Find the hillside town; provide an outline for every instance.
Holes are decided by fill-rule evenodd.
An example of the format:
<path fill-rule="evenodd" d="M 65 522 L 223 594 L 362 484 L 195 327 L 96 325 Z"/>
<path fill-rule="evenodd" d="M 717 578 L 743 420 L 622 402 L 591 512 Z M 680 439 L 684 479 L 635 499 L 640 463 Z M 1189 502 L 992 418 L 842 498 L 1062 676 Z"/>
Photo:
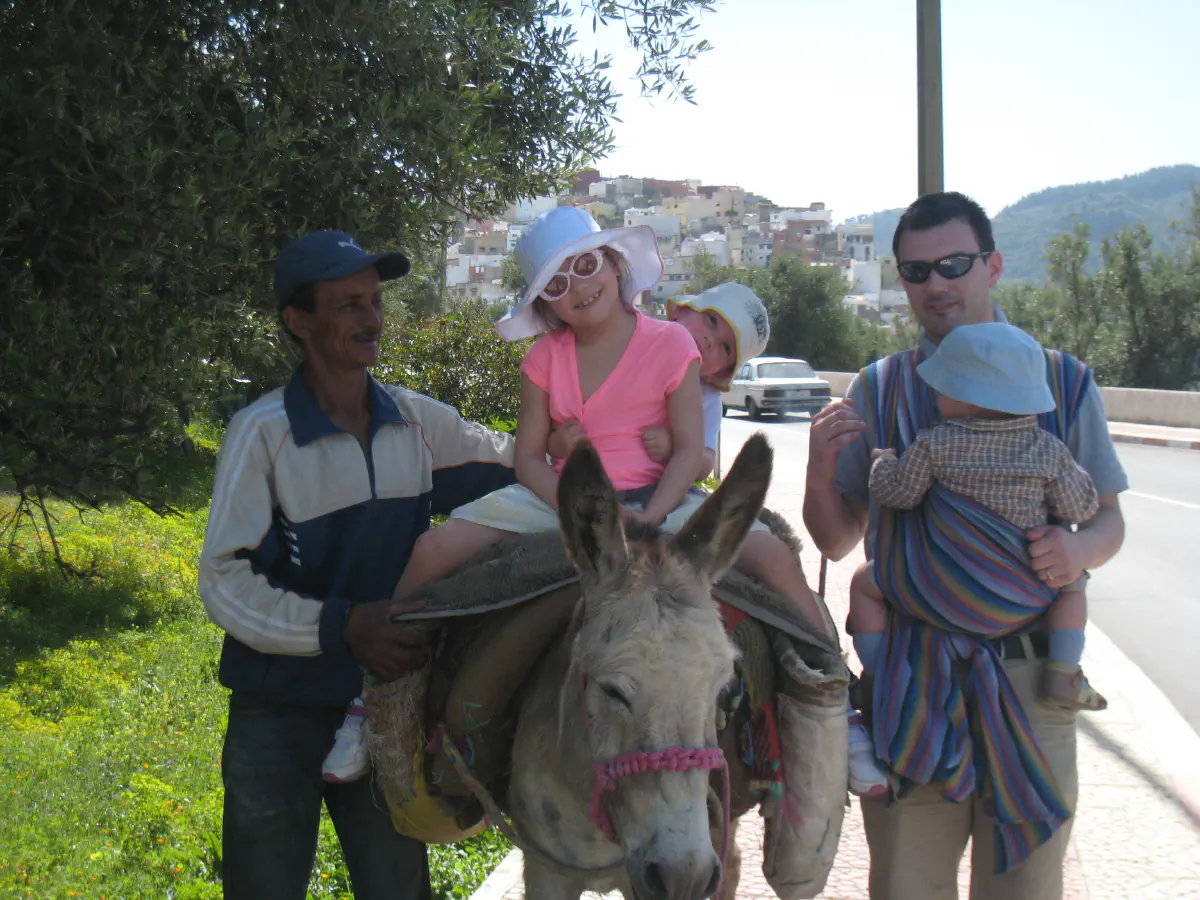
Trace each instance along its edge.
<path fill-rule="evenodd" d="M 648 311 L 662 316 L 667 300 L 687 290 L 698 255 L 707 255 L 716 265 L 766 269 L 774 258 L 796 254 L 812 265 L 839 267 L 847 284 L 844 305 L 866 320 L 886 325 L 907 318 L 909 310 L 888 247 L 877 247 L 870 222 L 834 224 L 832 211 L 819 201 L 805 207 L 781 207 L 738 186 L 705 185 L 696 179 L 674 180 L 624 176 L 605 178 L 594 168 L 578 174 L 569 192 L 518 201 L 494 219 L 466 220 L 446 256 L 446 299 L 451 303 L 511 304 L 515 298 L 502 279 L 502 261 L 511 254 L 523 229 L 539 215 L 561 204 L 585 208 L 603 227 L 646 226 L 654 230 L 664 265 L 663 279 L 643 301 Z"/>

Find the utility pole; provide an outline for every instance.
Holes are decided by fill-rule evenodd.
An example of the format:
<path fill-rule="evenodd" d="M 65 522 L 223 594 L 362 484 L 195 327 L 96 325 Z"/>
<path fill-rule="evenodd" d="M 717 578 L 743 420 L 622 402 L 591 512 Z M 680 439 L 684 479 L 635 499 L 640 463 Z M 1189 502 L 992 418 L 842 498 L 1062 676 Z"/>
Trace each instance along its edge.
<path fill-rule="evenodd" d="M 944 190 L 942 84 L 940 0 L 917 0 L 917 69 L 918 91 L 918 197 Z"/>

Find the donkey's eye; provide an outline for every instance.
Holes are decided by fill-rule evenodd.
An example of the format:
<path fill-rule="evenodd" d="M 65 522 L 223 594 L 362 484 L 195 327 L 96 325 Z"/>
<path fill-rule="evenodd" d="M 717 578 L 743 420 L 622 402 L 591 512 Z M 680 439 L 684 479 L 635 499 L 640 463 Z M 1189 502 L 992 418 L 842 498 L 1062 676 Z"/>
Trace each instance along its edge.
<path fill-rule="evenodd" d="M 631 704 L 628 698 L 617 688 L 610 684 L 601 684 L 600 687 L 605 696 L 611 701 L 627 709 L 631 709 Z"/>

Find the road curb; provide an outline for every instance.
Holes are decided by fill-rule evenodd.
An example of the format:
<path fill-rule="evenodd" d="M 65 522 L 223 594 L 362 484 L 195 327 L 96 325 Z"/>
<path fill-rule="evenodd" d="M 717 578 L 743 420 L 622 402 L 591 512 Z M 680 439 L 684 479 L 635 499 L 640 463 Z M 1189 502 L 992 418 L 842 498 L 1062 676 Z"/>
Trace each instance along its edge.
<path fill-rule="evenodd" d="M 1116 443 L 1139 444 L 1149 446 L 1196 450 L 1200 450 L 1200 441 L 1180 439 L 1155 437 L 1110 431 L 1111 438 Z"/>
<path fill-rule="evenodd" d="M 470 896 L 469 900 L 501 900 L 508 892 L 522 884 L 523 878 L 523 857 L 520 850 L 513 848 L 484 881 Z"/>
<path fill-rule="evenodd" d="M 1140 727 L 1134 744 L 1152 752 L 1158 763 L 1159 771 L 1169 784 L 1175 799 L 1194 824 L 1200 827 L 1200 773 L 1197 769 L 1197 762 L 1200 758 L 1200 738 L 1157 684 L 1096 625 L 1088 622 L 1084 661 L 1091 680 L 1095 682 L 1114 685 L 1123 695 Z M 1096 719 L 1088 718 L 1096 726 L 1103 726 L 1103 713 L 1098 713 Z"/>

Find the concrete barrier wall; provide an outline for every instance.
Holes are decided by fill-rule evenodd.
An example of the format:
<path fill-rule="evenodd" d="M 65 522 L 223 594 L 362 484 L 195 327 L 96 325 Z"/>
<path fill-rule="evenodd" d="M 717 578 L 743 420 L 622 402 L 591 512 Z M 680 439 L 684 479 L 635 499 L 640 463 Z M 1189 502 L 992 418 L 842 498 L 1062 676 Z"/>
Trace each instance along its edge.
<path fill-rule="evenodd" d="M 1114 421 L 1175 427 L 1200 428 L 1200 392 L 1189 392 L 1101 387 L 1101 394 L 1109 420 Z"/>
<path fill-rule="evenodd" d="M 1108 419 L 1112 421 L 1175 427 L 1200 428 L 1200 392 L 1189 392 L 1101 387 L 1101 393 Z M 830 382 L 832 396 L 843 397 L 855 373 L 831 372 L 817 372 L 818 376 Z"/>
<path fill-rule="evenodd" d="M 831 387 L 831 395 L 834 397 L 844 397 L 851 381 L 856 373 L 831 372 L 825 371 L 817 371 L 817 376 L 829 382 Z"/>

